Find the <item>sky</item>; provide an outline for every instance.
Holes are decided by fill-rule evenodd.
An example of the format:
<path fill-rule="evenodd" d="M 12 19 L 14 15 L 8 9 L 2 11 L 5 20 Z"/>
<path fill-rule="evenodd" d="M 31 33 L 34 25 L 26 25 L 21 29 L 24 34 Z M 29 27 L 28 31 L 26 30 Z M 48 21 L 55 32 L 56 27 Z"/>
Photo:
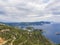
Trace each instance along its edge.
<path fill-rule="evenodd" d="M 36 21 L 34 22 L 39 21 L 50 21 L 59 22 L 60 24 L 60 19 L 59 21 L 60 17 L 60 0 L 0 0 L 0 22 L 32 22 Z"/>

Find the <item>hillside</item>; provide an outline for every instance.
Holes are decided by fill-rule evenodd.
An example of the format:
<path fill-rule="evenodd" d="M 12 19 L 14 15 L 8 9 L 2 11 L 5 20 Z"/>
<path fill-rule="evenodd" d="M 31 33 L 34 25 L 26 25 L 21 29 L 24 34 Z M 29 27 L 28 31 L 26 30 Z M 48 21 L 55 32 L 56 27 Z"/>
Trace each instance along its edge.
<path fill-rule="evenodd" d="M 33 28 L 28 28 L 25 30 L 16 28 L 9 26 L 4 25 L 0 25 L 0 45 L 54 45 L 46 39 L 42 34 L 42 30 L 32 29 Z"/>

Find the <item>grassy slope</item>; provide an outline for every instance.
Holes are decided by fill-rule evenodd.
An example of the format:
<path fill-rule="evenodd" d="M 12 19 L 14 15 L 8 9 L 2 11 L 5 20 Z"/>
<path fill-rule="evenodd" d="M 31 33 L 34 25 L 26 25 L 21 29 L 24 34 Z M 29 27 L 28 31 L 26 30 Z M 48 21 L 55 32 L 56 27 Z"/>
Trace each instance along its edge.
<path fill-rule="evenodd" d="M 8 40 L 7 43 L 3 44 L 6 45 L 53 45 L 41 34 L 42 32 L 38 30 L 33 30 L 35 31 L 29 32 L 29 31 L 16 28 L 4 25 L 0 25 L 0 37 L 5 38 L 5 40 Z M 9 29 L 9 31 L 5 31 L 1 32 L 1 30 L 7 30 L 5 29 Z"/>

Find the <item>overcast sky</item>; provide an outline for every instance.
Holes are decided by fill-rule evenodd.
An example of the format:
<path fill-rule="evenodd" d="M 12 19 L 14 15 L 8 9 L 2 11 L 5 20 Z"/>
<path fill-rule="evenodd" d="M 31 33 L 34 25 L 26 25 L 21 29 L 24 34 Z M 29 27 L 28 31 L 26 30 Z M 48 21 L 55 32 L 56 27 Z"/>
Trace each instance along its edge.
<path fill-rule="evenodd" d="M 60 0 L 0 0 L 0 22 L 26 22 L 39 21 L 49 21 L 60 22 L 59 18 L 60 20 Z"/>

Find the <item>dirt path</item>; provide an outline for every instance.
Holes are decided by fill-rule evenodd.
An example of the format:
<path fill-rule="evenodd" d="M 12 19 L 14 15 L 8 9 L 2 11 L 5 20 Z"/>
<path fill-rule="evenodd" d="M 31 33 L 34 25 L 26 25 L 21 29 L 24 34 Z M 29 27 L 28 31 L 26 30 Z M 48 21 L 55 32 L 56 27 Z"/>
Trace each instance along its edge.
<path fill-rule="evenodd" d="M 20 43 L 19 45 L 23 45 L 22 44 L 27 42 L 27 40 L 25 40 L 25 41 Z"/>
<path fill-rule="evenodd" d="M 13 45 L 13 41 L 14 42 L 16 38 L 14 36 L 13 39 L 10 44 L 11 45 Z"/>

